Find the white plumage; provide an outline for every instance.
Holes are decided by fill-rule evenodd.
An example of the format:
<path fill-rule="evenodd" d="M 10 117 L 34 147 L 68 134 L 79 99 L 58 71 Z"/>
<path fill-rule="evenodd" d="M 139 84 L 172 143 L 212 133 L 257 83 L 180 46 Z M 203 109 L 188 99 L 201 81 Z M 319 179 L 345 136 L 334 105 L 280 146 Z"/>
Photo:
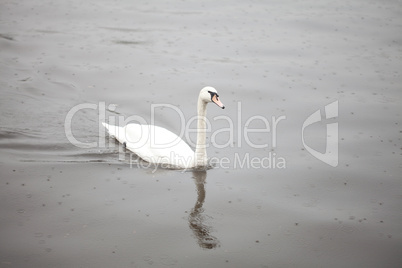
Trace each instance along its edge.
<path fill-rule="evenodd" d="M 206 135 L 205 131 L 206 127 L 206 106 L 208 102 L 213 102 L 223 109 L 224 107 L 220 100 L 216 90 L 211 87 L 205 87 L 200 92 L 198 101 L 197 143 L 195 152 L 191 149 L 189 145 L 178 136 L 170 131 L 161 127 L 152 125 L 131 124 L 121 127 L 102 123 L 104 127 L 108 130 L 109 134 L 117 139 L 120 143 L 125 144 L 126 148 L 133 152 L 145 161 L 156 164 L 161 164 L 165 167 L 185 169 L 186 168 L 203 167 L 207 165 L 206 142 Z"/>

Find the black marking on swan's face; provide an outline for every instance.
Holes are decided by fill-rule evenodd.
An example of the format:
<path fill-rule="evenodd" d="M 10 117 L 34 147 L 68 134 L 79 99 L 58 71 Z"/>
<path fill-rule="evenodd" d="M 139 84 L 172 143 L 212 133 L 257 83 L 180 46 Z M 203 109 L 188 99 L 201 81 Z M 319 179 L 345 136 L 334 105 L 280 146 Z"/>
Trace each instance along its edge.
<path fill-rule="evenodd" d="M 208 91 L 210 93 L 211 97 L 211 101 L 213 101 L 213 98 L 215 95 L 218 100 L 219 96 L 216 92 Z"/>
<path fill-rule="evenodd" d="M 219 95 L 215 92 L 211 91 L 207 91 L 210 93 L 211 97 L 211 102 L 215 103 L 217 105 L 221 108 L 224 109 L 225 107 L 221 102 L 219 99 Z"/>

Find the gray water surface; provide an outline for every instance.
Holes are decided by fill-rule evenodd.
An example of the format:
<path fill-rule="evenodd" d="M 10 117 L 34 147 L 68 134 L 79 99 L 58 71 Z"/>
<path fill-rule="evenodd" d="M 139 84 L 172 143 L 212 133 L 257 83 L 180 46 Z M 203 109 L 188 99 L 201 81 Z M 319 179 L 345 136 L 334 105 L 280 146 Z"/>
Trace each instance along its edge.
<path fill-rule="evenodd" d="M 400 1 L 183 1 L 150 2 L 146 1 L 61 1 L 2 1 L 0 7 L 0 267 L 400 267 L 402 263 L 401 127 L 402 7 Z M 150 123 L 154 113 L 154 123 L 178 134 L 182 131 L 180 115 L 172 106 L 181 111 L 188 126 L 194 128 L 198 91 L 206 85 L 215 86 L 226 109 L 222 110 L 212 104 L 207 107 L 210 123 L 208 156 L 218 161 L 214 168 L 204 171 L 185 171 L 156 168 L 148 165 L 126 151 L 104 133 L 99 120 L 116 120 L 135 115 Z M 339 161 L 335 168 L 314 157 L 302 143 L 302 123 L 318 109 L 325 119 L 325 106 L 337 101 L 339 114 L 335 119 L 326 119 L 305 128 L 304 142 L 318 152 L 326 152 L 327 124 L 338 123 Z M 79 143 L 95 146 L 77 147 L 67 138 L 72 136 Z M 71 135 L 66 135 L 66 123 L 71 122 Z M 282 117 L 274 134 L 273 121 Z M 191 143 L 196 138 L 193 133 L 184 139 Z M 263 131 L 245 134 L 245 128 Z M 78 104 L 87 108 L 71 112 Z"/>

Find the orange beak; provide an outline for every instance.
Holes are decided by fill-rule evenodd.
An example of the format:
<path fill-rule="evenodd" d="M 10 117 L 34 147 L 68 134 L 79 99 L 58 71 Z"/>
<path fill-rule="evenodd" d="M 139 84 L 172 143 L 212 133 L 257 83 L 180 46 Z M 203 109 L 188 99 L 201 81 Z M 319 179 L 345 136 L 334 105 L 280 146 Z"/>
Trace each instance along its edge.
<path fill-rule="evenodd" d="M 213 94 L 212 101 L 221 108 L 224 109 L 225 107 L 221 101 L 219 99 L 216 94 L 214 96 Z"/>

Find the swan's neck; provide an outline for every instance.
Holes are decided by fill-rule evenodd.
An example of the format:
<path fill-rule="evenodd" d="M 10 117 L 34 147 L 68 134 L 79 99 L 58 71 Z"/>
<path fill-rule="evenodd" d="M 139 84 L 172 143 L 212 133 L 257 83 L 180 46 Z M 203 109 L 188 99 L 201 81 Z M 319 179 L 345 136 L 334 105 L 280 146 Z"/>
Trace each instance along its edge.
<path fill-rule="evenodd" d="M 197 131 L 197 141 L 195 153 L 195 166 L 206 166 L 207 164 L 206 140 L 206 109 L 207 103 L 203 101 L 199 97 L 197 108 L 198 112 Z"/>

